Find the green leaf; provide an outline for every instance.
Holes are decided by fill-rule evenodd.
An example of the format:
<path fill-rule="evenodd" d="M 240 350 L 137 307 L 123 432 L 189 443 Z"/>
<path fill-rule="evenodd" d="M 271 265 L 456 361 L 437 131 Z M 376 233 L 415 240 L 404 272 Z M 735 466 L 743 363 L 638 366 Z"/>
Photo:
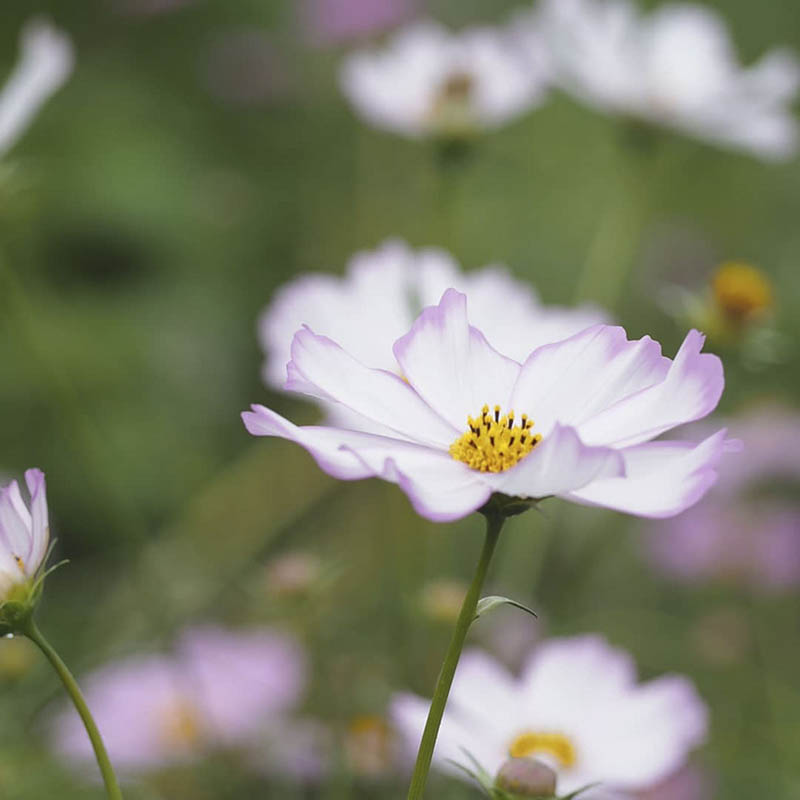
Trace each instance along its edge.
<path fill-rule="evenodd" d="M 499 596 L 488 596 L 479 601 L 476 608 L 476 614 L 474 620 L 502 605 L 509 605 L 522 610 L 536 618 L 538 616 L 533 610 L 522 604 L 510 598 Z"/>

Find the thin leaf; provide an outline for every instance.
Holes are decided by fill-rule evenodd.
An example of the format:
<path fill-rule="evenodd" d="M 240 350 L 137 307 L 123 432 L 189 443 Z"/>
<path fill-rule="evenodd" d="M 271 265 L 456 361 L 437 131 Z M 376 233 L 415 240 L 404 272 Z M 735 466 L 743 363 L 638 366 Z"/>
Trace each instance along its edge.
<path fill-rule="evenodd" d="M 479 601 L 476 608 L 476 614 L 473 621 L 490 611 L 502 605 L 509 605 L 524 611 L 535 618 L 539 617 L 533 610 L 522 604 L 510 598 L 499 596 L 488 596 Z"/>

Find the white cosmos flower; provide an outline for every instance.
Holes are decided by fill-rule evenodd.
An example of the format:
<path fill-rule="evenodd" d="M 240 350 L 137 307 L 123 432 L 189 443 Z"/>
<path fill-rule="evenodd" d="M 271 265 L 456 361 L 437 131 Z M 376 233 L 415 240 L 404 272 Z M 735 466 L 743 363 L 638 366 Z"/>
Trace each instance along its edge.
<path fill-rule="evenodd" d="M 536 54 L 542 40 L 549 46 L 553 82 L 599 110 L 631 116 L 676 129 L 718 145 L 746 150 L 765 159 L 787 158 L 796 151 L 797 124 L 789 108 L 800 86 L 800 69 L 793 53 L 783 49 L 773 50 L 751 67 L 740 66 L 727 28 L 721 17 L 708 7 L 686 3 L 664 4 L 645 15 L 629 0 L 544 0 L 530 15 L 517 17 L 511 26 L 523 46 Z"/>
<path fill-rule="evenodd" d="M 259 321 L 259 337 L 266 356 L 263 373 L 266 383 L 276 388 L 284 388 L 293 335 L 304 325 L 332 339 L 365 365 L 397 372 L 397 363 L 391 349 L 395 341 L 408 331 L 421 309 L 436 304 L 447 288 L 454 287 L 469 297 L 471 322 L 486 335 L 491 346 L 521 362 L 535 347 L 566 338 L 591 325 L 607 321 L 607 316 L 594 306 L 571 308 L 543 305 L 529 285 L 515 280 L 505 267 L 495 266 L 464 274 L 449 252 L 431 248 L 416 251 L 400 240 L 389 240 L 375 250 L 357 253 L 350 261 L 344 277 L 321 274 L 306 275 L 279 289 Z M 329 417 L 347 427 L 377 430 L 336 404 L 326 404 Z"/>
<path fill-rule="evenodd" d="M 36 19 L 26 25 L 20 38 L 21 53 L 17 65 L 0 92 L 0 156 L 9 150 L 24 131 L 42 105 L 69 77 L 74 65 L 74 55 L 71 43 L 67 36 L 46 20 Z"/>
<path fill-rule="evenodd" d="M 704 741 L 707 730 L 707 710 L 690 681 L 680 676 L 666 676 L 638 685 L 635 666 L 629 655 L 608 645 L 600 636 L 589 635 L 545 642 L 535 647 L 517 678 L 491 657 L 479 650 L 465 652 L 458 667 L 434 754 L 434 764 L 440 769 L 464 777 L 450 761 L 469 766 L 465 750 L 493 776 L 509 757 L 533 757 L 546 763 L 558 773 L 558 794 L 565 794 L 597 781 L 602 785 L 580 797 L 592 798 L 627 797 L 629 793 L 651 787 L 683 766 L 690 751 Z M 415 752 L 425 723 L 430 702 L 414 695 L 400 694 L 392 702 L 392 719 L 407 741 L 409 753 Z"/>
<path fill-rule="evenodd" d="M 412 137 L 433 135 L 450 136 L 468 135 L 479 130 L 499 126 L 539 104 L 544 96 L 544 73 L 535 69 L 508 43 L 502 31 L 487 27 L 475 28 L 453 33 L 432 22 L 421 22 L 401 30 L 383 48 L 353 53 L 344 63 L 341 74 L 341 88 L 360 116 L 377 127 Z"/>
<path fill-rule="evenodd" d="M 0 604 L 10 599 L 17 599 L 15 589 L 19 586 L 31 586 L 39 573 L 47 553 L 49 542 L 49 528 L 45 478 L 44 473 L 37 469 L 28 469 L 24 475 L 31 499 L 29 511 L 22 497 L 19 486 L 16 480 L 0 490 Z"/>
<path fill-rule="evenodd" d="M 683 423 L 706 416 L 717 406 L 724 382 L 720 359 L 700 352 L 705 338 L 696 331 L 689 332 L 674 361 L 662 356 L 660 345 L 648 337 L 629 342 L 622 328 L 598 324 L 562 341 L 537 346 L 521 364 L 494 349 L 480 330 L 469 325 L 466 296 L 448 288 L 438 306 L 425 308 L 408 332 L 394 343 L 395 369 L 372 368 L 331 339 L 304 326 L 293 338 L 286 388 L 346 408 L 376 425 L 382 434 L 331 426 L 299 427 L 261 405 L 242 415 L 251 434 L 291 439 L 307 449 L 325 471 L 343 480 L 376 476 L 401 485 L 419 514 L 434 520 L 453 520 L 481 508 L 493 494 L 536 499 L 553 495 L 649 517 L 668 517 L 695 503 L 716 479 L 716 466 L 725 446 L 723 430 L 700 442 L 652 441 L 655 437 Z M 365 324 L 361 335 L 368 339 L 373 331 Z"/>

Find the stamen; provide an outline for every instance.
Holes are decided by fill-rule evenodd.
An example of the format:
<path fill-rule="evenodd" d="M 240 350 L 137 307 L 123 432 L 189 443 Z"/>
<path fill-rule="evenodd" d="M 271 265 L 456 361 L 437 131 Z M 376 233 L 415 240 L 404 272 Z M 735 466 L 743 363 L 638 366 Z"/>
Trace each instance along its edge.
<path fill-rule="evenodd" d="M 515 417 L 513 409 L 506 415 L 501 415 L 501 406 L 495 406 L 490 416 L 489 405 L 484 405 L 479 420 L 468 416 L 467 425 L 468 430 L 450 446 L 450 453 L 452 457 L 465 463 L 471 468 L 483 472 L 502 472 L 513 466 L 529 454 L 542 438 L 540 434 L 530 433 L 533 423 L 526 414 L 522 415 L 520 424 L 515 424 Z"/>
<path fill-rule="evenodd" d="M 577 759 L 575 748 L 570 739 L 563 734 L 551 732 L 524 732 L 516 737 L 509 745 L 509 755 L 513 758 L 521 758 L 543 754 L 548 754 L 552 756 L 564 767 L 570 767 L 574 765 Z"/>

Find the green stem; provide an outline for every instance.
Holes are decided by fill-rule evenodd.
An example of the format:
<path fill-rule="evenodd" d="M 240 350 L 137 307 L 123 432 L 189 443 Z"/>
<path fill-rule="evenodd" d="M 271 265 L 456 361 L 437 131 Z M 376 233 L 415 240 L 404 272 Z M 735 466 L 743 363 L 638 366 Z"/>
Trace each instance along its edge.
<path fill-rule="evenodd" d="M 423 795 L 441 722 L 454 676 L 469 628 L 474 619 L 478 602 L 487 571 L 505 519 L 503 515 L 496 512 L 486 513 L 487 526 L 484 546 L 472 582 L 462 605 L 453 635 L 440 671 L 418 752 L 407 800 L 420 800 Z"/>
<path fill-rule="evenodd" d="M 102 775 L 109 800 L 124 800 L 99 731 L 80 689 L 76 681 L 63 661 L 38 628 L 31 617 L 20 631 L 37 645 L 49 661 L 61 680 L 83 722 L 92 744 L 97 762 Z"/>

